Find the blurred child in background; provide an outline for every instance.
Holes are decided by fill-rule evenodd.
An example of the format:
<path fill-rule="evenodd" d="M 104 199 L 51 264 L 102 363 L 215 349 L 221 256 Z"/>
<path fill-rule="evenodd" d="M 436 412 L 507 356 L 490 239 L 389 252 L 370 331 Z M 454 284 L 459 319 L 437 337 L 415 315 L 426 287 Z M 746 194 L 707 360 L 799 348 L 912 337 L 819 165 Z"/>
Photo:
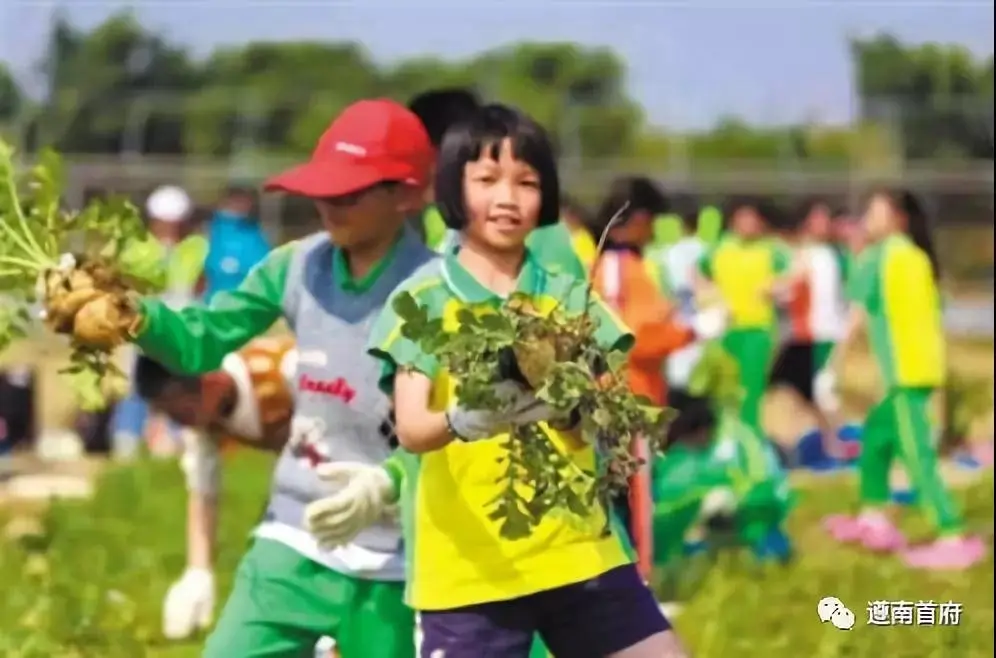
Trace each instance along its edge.
<path fill-rule="evenodd" d="M 758 558 L 785 561 L 791 556 L 791 542 L 783 527 L 791 502 L 787 477 L 770 442 L 755 433 L 737 417 L 736 408 L 727 408 L 711 395 L 689 398 L 669 430 L 671 440 L 667 456 L 654 460 L 655 497 L 655 550 L 658 560 L 665 561 L 683 553 L 700 541 L 709 542 L 709 530 L 727 531 L 736 544 L 749 547 Z M 696 522 L 704 526 L 693 536 Z M 657 546 L 658 542 L 665 544 L 660 550 Z"/>
<path fill-rule="evenodd" d="M 207 232 L 208 252 L 204 266 L 205 285 L 204 298 L 207 302 L 219 291 L 234 290 L 243 280 L 251 268 L 264 259 L 272 248 L 256 216 L 256 194 L 254 189 L 248 187 L 232 186 L 225 191 L 216 211 L 210 218 Z"/>
<path fill-rule="evenodd" d="M 847 330 L 817 382 L 817 400 L 830 409 L 839 405 L 835 384 L 855 335 L 867 330 L 874 358 L 885 384 L 885 396 L 868 414 L 864 427 L 859 465 L 861 511 L 858 516 L 837 515 L 826 520 L 829 531 L 838 541 L 859 543 L 872 551 L 899 552 L 910 567 L 930 569 L 964 569 L 985 559 L 986 547 L 982 539 L 965 535 L 963 520 L 939 472 L 930 411 L 931 395 L 945 384 L 945 340 L 940 295 L 938 287 L 939 269 L 926 214 L 915 196 L 905 190 L 879 190 L 870 197 L 862 223 L 868 243 L 860 255 L 847 292 L 853 304 Z M 921 506 L 936 529 L 937 538 L 929 544 L 908 549 L 905 538 L 885 512 L 891 499 L 890 474 L 892 463 L 897 456 L 903 462 Z"/>
<path fill-rule="evenodd" d="M 652 242 L 654 218 L 668 210 L 668 202 L 662 191 L 649 179 L 642 177 L 624 177 L 614 181 L 596 216 L 595 228 L 598 233 L 607 232 L 604 251 L 598 258 L 594 270 L 594 288 L 634 334 L 635 342 L 629 354 L 629 384 L 634 393 L 644 396 L 655 405 L 666 405 L 666 384 L 663 373 L 665 360 L 669 355 L 695 341 L 698 332 L 702 338 L 716 337 L 722 330 L 722 317 L 714 314 L 693 317 L 687 324 L 681 320 L 677 310 L 662 290 L 660 268 L 651 260 L 644 257 L 644 250 Z M 646 460 L 648 467 L 631 484 L 628 503 L 620 506 L 637 547 L 642 573 L 648 578 L 652 562 L 652 497 L 647 446 L 638 441 L 634 445 L 638 457 Z M 627 204 L 624 212 L 613 221 L 619 210 Z"/>
<path fill-rule="evenodd" d="M 730 313 L 729 326 L 723 339 L 724 347 L 738 363 L 743 394 L 739 417 L 758 435 L 765 436 L 761 423 L 761 407 L 773 358 L 778 329 L 775 298 L 790 267 L 790 255 L 781 243 L 770 235 L 770 223 L 774 210 L 769 202 L 756 198 L 734 198 L 729 204 L 726 215 L 730 228 L 720 241 L 704 255 L 699 264 L 699 272 L 710 285 L 704 293 L 709 296 L 712 287 Z"/>
<path fill-rule="evenodd" d="M 163 301 L 173 308 L 181 308 L 192 302 L 197 296 L 199 282 L 203 269 L 207 246 L 202 237 L 190 235 L 194 205 L 188 194 L 180 187 L 168 185 L 157 188 L 147 198 L 145 206 L 150 235 L 161 245 L 161 257 L 166 266 L 167 278 Z M 111 422 L 112 449 L 116 457 L 127 458 L 134 455 L 148 431 L 148 409 L 146 403 L 133 390 L 116 405 Z M 160 426 L 155 429 L 151 444 L 155 451 L 171 452 L 173 442 L 178 436 L 179 429 L 176 425 Z M 127 355 L 133 361 L 136 357 L 132 348 Z"/>
<path fill-rule="evenodd" d="M 824 368 L 835 344 L 841 338 L 846 320 L 846 300 L 844 292 L 846 276 L 845 258 L 833 242 L 831 209 L 821 199 L 808 199 L 800 207 L 792 224 L 793 262 L 794 274 L 785 294 L 787 335 L 785 343 L 772 370 L 771 383 L 784 385 L 795 392 L 815 416 L 828 454 L 838 456 L 840 446 L 836 438 L 837 418 L 814 403 L 814 383 L 816 374 Z"/>
<path fill-rule="evenodd" d="M 675 305 L 678 317 L 684 324 L 691 324 L 697 312 L 695 276 L 697 265 L 706 252 L 706 244 L 697 234 L 698 229 L 699 207 L 689 200 L 679 211 L 682 231 L 681 237 L 674 243 L 664 248 L 659 256 L 667 293 Z M 690 398 L 688 387 L 691 374 L 702 353 L 701 341 L 697 341 L 670 354 L 667 359 L 665 373 L 668 388 L 668 406 L 681 410 Z"/>

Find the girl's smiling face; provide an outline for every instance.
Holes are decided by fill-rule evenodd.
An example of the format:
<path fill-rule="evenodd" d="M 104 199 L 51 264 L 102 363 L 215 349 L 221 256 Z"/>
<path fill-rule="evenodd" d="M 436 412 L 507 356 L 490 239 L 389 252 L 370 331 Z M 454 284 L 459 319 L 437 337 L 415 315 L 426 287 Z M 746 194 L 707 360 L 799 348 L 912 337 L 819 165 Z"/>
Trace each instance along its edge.
<path fill-rule="evenodd" d="M 495 251 L 502 252 L 522 250 L 530 232 L 537 227 L 542 203 L 540 176 L 536 170 L 524 161 L 516 158 L 513 152 L 512 141 L 506 138 L 499 143 L 492 144 L 482 149 L 479 159 L 466 163 L 464 174 L 464 199 L 468 221 L 465 228 L 466 238 Z"/>

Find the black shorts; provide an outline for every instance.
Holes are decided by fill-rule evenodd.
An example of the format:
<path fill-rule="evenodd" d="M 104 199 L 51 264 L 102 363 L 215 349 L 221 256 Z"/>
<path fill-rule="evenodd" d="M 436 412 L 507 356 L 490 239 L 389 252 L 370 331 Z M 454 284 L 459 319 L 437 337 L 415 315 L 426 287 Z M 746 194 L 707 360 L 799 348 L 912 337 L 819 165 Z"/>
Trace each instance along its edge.
<path fill-rule="evenodd" d="M 788 343 L 783 348 L 771 372 L 770 385 L 785 385 L 797 391 L 801 397 L 810 402 L 814 401 L 813 387 L 816 374 L 824 367 L 832 346 L 830 343 Z"/>

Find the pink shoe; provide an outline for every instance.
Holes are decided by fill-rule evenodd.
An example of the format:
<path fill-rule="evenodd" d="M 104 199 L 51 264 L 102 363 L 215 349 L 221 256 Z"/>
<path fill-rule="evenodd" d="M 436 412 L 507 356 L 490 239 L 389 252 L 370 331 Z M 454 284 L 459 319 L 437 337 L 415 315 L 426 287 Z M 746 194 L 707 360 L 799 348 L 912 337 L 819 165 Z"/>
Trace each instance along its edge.
<path fill-rule="evenodd" d="M 902 556 L 905 563 L 912 568 L 932 570 L 965 570 L 986 558 L 987 550 L 984 541 L 977 537 L 939 538 L 928 544 L 911 548 L 905 551 Z"/>
<path fill-rule="evenodd" d="M 899 529 L 888 520 L 874 522 L 858 521 L 861 529 L 860 543 L 869 551 L 889 553 L 903 549 L 906 545 L 906 539 Z"/>
<path fill-rule="evenodd" d="M 991 468 L 994 464 L 994 444 L 990 441 L 985 442 L 978 442 L 973 444 L 970 449 L 970 453 L 975 460 L 982 466 Z"/>
<path fill-rule="evenodd" d="M 837 514 L 826 517 L 822 523 L 833 539 L 839 542 L 846 543 L 850 543 L 859 541 L 862 535 L 862 524 L 859 517 L 842 514 Z"/>

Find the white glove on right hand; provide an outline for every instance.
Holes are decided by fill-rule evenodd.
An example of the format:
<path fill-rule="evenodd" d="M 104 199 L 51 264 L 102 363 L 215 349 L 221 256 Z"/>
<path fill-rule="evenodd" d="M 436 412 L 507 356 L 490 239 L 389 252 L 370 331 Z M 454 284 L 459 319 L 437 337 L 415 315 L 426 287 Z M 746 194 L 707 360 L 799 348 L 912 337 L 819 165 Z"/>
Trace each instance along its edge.
<path fill-rule="evenodd" d="M 709 491 L 703 499 L 700 508 L 700 518 L 707 518 L 718 515 L 730 515 L 736 510 L 737 504 L 737 499 L 733 491 L 726 487 L 717 487 Z"/>
<path fill-rule="evenodd" d="M 501 382 L 494 387 L 498 399 L 506 401 L 502 411 L 480 410 L 471 410 L 455 405 L 447 412 L 448 422 L 458 438 L 467 441 L 475 441 L 489 438 L 506 430 L 512 425 L 520 425 L 555 420 L 561 416 L 556 410 L 536 398 L 534 393 L 513 382 Z"/>
<path fill-rule="evenodd" d="M 350 462 L 320 463 L 315 469 L 316 473 L 325 483 L 342 488 L 335 493 L 309 504 L 305 511 L 305 525 L 323 548 L 334 548 L 349 543 L 363 530 L 381 518 L 397 494 L 393 481 L 382 466 Z"/>
<path fill-rule="evenodd" d="M 824 369 L 815 375 L 813 387 L 814 400 L 819 409 L 827 413 L 836 413 L 840 408 L 840 400 L 836 375 L 833 371 Z"/>
<path fill-rule="evenodd" d="M 691 322 L 691 327 L 699 340 L 709 341 L 719 337 L 725 332 L 727 323 L 727 316 L 726 309 L 722 307 L 718 306 L 702 310 L 695 314 Z"/>
<path fill-rule="evenodd" d="M 163 615 L 163 635 L 169 640 L 179 640 L 188 638 L 198 631 L 206 630 L 212 624 L 215 600 L 215 586 L 212 572 L 206 569 L 188 568 L 180 579 L 170 587 L 164 600 Z"/>

